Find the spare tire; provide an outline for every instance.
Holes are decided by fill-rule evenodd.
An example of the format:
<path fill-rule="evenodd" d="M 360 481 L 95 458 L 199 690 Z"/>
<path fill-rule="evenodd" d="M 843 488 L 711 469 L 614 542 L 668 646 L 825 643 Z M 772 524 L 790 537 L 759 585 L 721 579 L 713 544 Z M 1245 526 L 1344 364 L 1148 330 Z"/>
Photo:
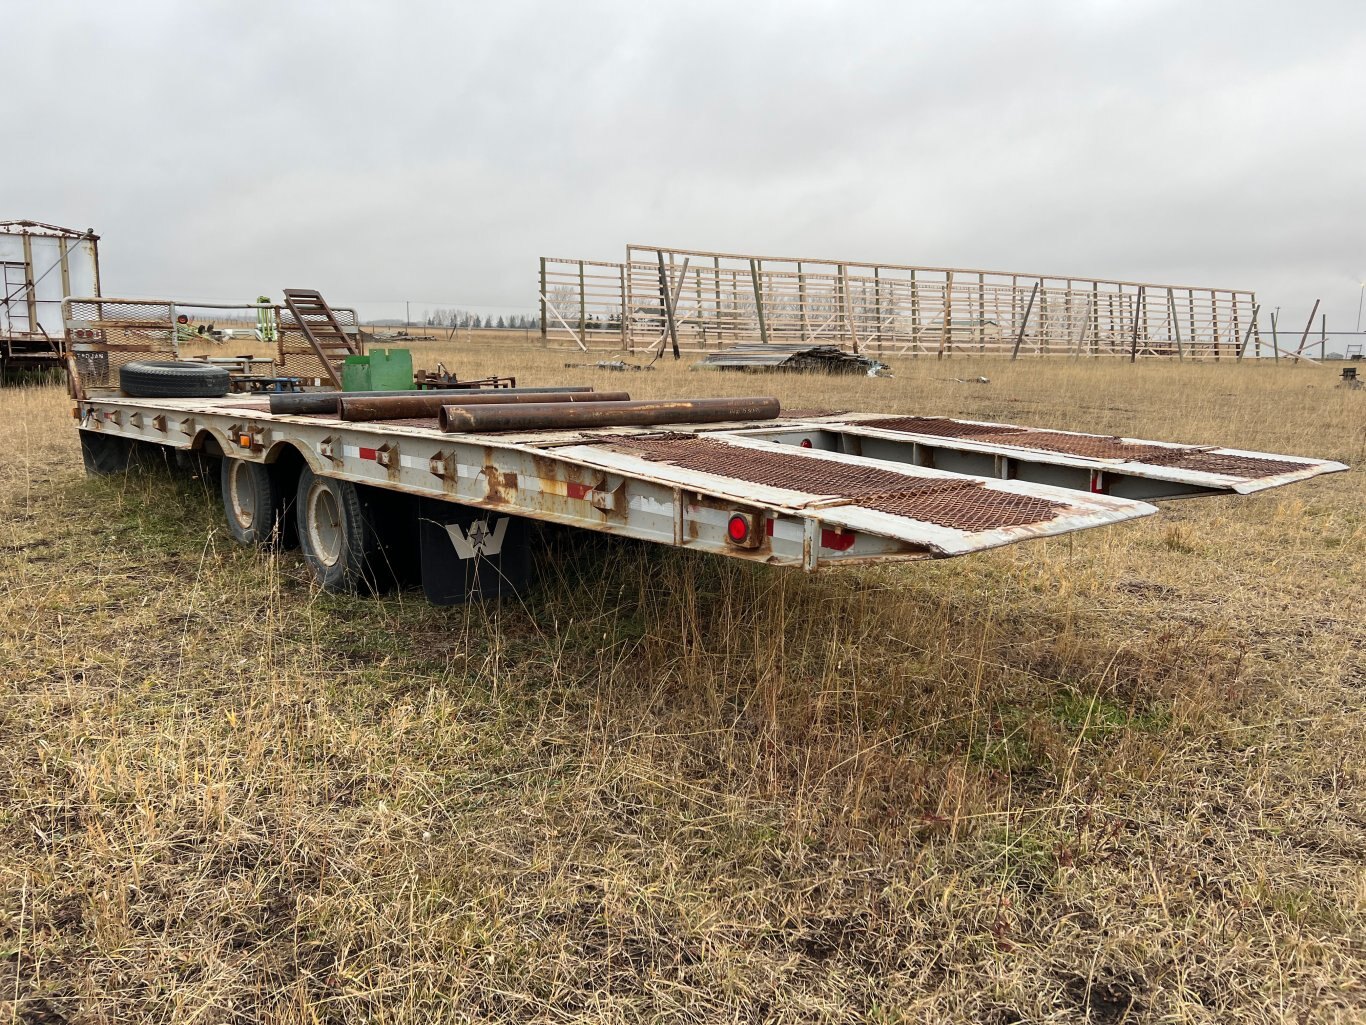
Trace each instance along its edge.
<path fill-rule="evenodd" d="M 119 371 L 120 389 L 130 397 L 219 397 L 227 394 L 229 387 L 229 373 L 225 368 L 195 361 L 140 361 L 126 364 Z"/>

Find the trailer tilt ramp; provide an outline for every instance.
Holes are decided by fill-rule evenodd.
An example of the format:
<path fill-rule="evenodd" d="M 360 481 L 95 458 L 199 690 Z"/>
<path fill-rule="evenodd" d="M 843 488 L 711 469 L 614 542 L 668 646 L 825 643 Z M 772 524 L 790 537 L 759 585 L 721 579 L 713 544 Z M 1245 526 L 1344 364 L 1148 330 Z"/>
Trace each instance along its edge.
<path fill-rule="evenodd" d="M 109 469 L 132 441 L 221 456 L 224 505 L 233 534 L 243 541 L 267 541 L 271 532 L 296 530 L 305 555 L 323 587 L 348 590 L 365 582 L 366 561 L 384 550 L 385 536 L 418 536 L 424 589 L 437 602 L 454 602 L 516 588 L 531 566 L 531 521 L 550 522 L 769 564 L 813 570 L 836 565 L 949 557 L 1150 515 L 1156 499 L 1256 491 L 1347 468 L 1329 461 L 934 418 L 868 414 L 832 414 L 697 424 L 586 427 L 446 434 L 435 415 L 359 422 L 340 419 L 337 413 L 275 414 L 259 396 L 148 399 L 105 395 L 80 399 L 77 412 L 88 467 Z M 398 500 L 406 526 L 379 523 L 383 497 Z"/>
<path fill-rule="evenodd" d="M 1348 468 L 1341 463 L 1208 446 L 1186 445 L 947 418 L 878 414 L 813 417 L 800 430 L 776 426 L 747 436 L 791 443 L 809 442 L 812 446 L 964 473 L 1023 480 L 1143 500 L 1168 499 L 1225 493 L 1247 494 Z"/>

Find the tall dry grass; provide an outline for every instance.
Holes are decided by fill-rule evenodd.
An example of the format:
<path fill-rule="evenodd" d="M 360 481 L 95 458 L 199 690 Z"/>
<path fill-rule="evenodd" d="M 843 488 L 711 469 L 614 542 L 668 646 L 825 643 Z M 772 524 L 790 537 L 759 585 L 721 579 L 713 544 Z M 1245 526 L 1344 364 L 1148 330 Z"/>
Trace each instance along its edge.
<path fill-rule="evenodd" d="M 527 602 L 438 610 L 411 593 L 370 600 L 318 594 L 295 555 L 239 549 L 223 531 L 213 482 L 153 473 L 90 481 L 81 477 L 67 401 L 56 388 L 0 392 L 10 451 L 0 475 L 0 1021 L 809 1021 L 1364 1021 L 1366 792 L 1361 475 L 1353 473 L 1247 499 L 1173 503 L 1151 520 L 939 563 L 808 576 L 626 543 L 564 550 Z M 584 382 L 648 395 L 778 393 L 787 406 L 938 413 L 1334 457 L 1359 464 L 1366 453 L 1366 400 L 1313 368 L 1036 363 L 901 363 L 892 381 L 704 374 L 663 362 L 646 374 L 563 369 L 581 355 L 475 344 L 417 347 L 420 364 L 442 359 L 465 374 L 516 373 L 522 383 Z"/>

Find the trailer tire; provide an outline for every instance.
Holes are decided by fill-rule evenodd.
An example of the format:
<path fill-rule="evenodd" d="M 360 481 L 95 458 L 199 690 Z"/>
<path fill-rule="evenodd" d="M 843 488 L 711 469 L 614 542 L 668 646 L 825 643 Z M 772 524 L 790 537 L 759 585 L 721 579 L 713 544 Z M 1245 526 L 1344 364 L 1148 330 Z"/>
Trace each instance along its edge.
<path fill-rule="evenodd" d="M 372 561 L 380 547 L 380 538 L 372 523 L 358 487 L 350 482 L 315 475 L 306 465 L 301 471 L 296 496 L 296 512 L 301 550 L 316 580 L 325 591 L 336 593 L 354 593 L 372 585 L 371 575 Z"/>
<path fill-rule="evenodd" d="M 228 394 L 230 375 L 226 368 L 193 361 L 139 361 L 124 365 L 119 372 L 119 387 L 127 395 L 133 397 L 218 397 Z"/>
<path fill-rule="evenodd" d="M 220 479 L 222 500 L 229 530 L 234 539 L 243 544 L 260 545 L 280 542 L 283 531 L 283 502 L 275 476 L 265 464 L 225 457 L 221 462 Z"/>
<path fill-rule="evenodd" d="M 110 435 L 88 430 L 79 430 L 83 464 L 88 476 L 105 476 L 126 473 L 130 468 L 134 457 L 133 447 L 128 439 L 114 435 Z"/>

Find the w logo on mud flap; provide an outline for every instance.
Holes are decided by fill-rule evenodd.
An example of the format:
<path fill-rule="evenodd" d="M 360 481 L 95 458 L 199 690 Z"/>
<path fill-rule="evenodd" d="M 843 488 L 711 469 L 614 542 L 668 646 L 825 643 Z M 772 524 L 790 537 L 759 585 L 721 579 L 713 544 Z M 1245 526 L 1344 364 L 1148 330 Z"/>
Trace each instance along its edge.
<path fill-rule="evenodd" d="M 480 519 L 471 523 L 467 532 L 462 530 L 459 524 L 447 524 L 445 528 L 458 556 L 463 560 L 478 556 L 487 558 L 499 554 L 508 528 L 509 518 L 505 516 L 496 518 L 493 530 L 489 531 L 487 521 Z"/>

